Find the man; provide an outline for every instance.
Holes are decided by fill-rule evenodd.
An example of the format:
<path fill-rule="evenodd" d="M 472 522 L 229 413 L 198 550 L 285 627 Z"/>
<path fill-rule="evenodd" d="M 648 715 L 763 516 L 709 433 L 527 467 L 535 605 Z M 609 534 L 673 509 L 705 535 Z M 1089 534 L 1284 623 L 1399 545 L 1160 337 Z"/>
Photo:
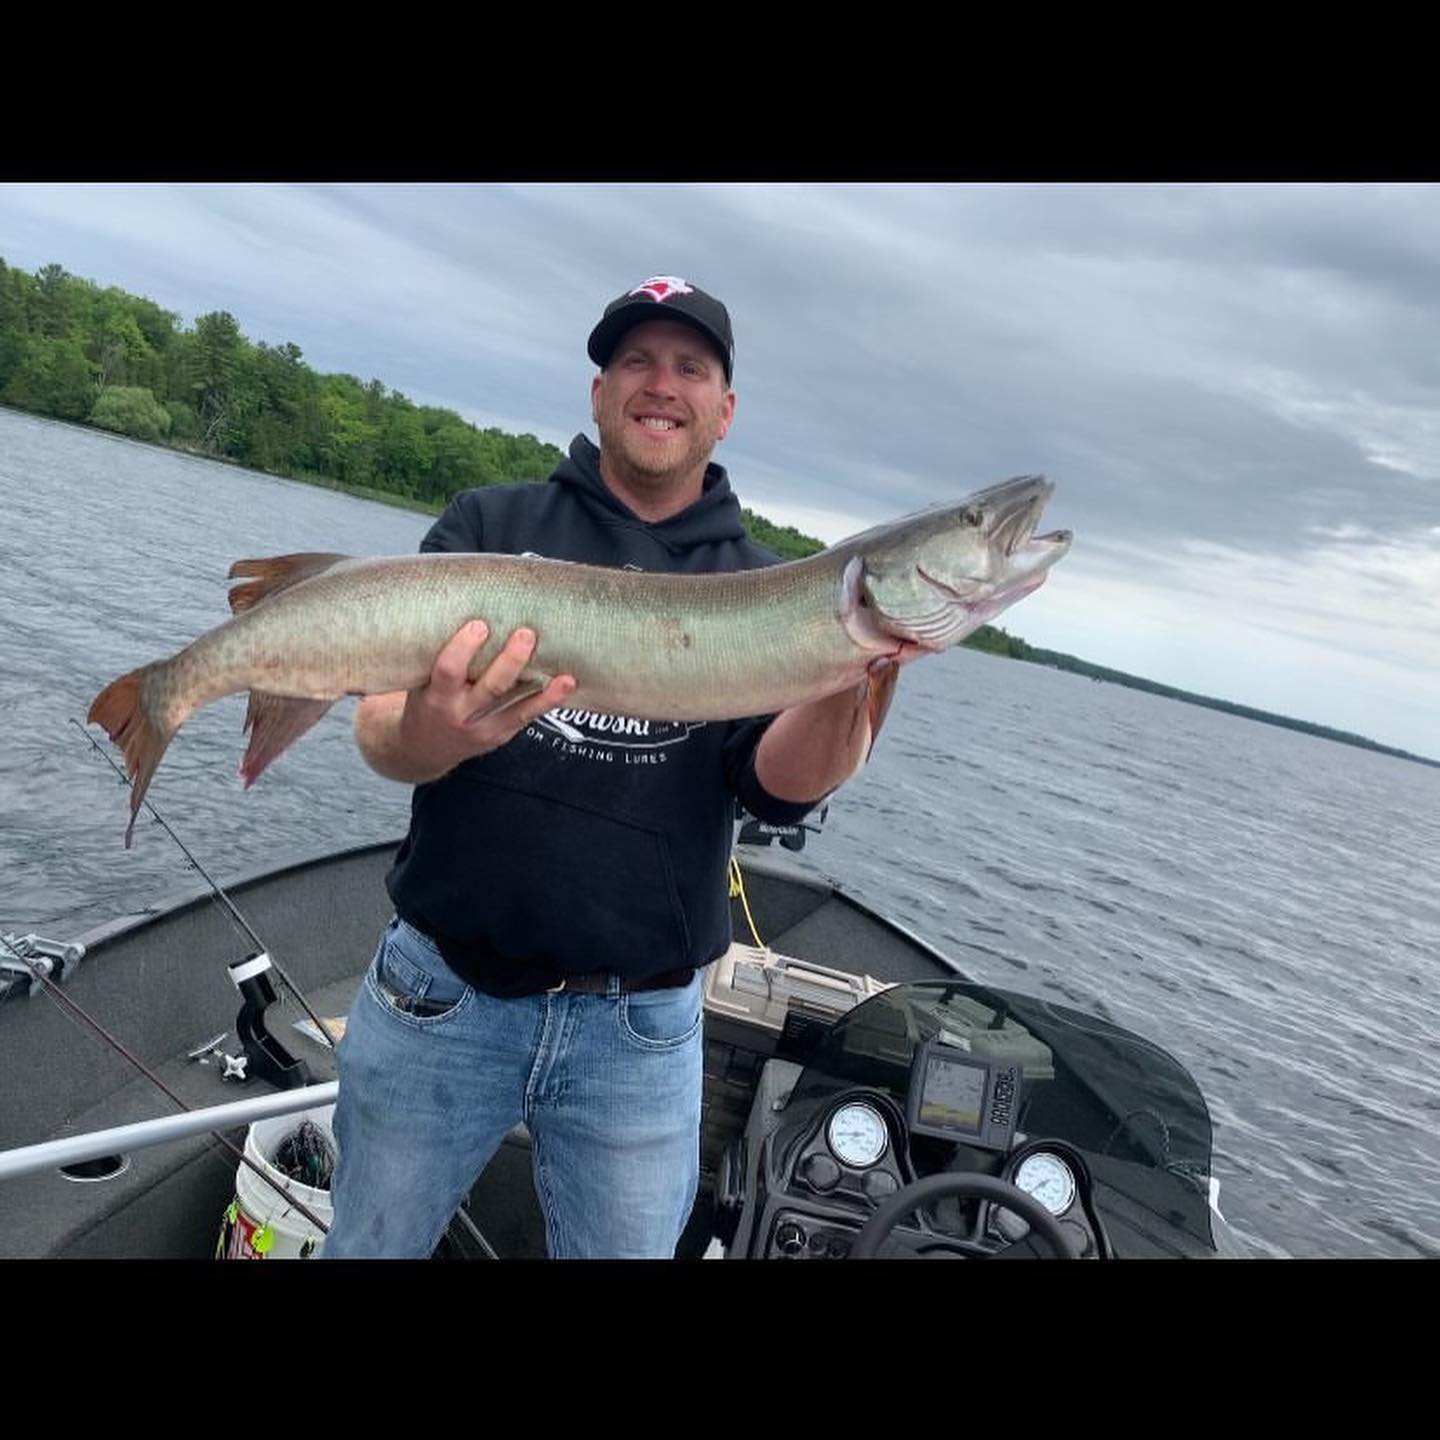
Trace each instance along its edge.
<path fill-rule="evenodd" d="M 467 668 L 489 634 L 478 616 L 443 648 L 425 688 L 361 700 L 356 742 L 378 773 L 415 786 L 410 829 L 387 882 L 396 910 L 357 998 L 339 1052 L 335 1221 L 324 1250 L 328 1256 L 425 1256 L 507 1132 L 522 1119 L 531 1133 L 536 1184 L 551 1256 L 672 1256 L 697 1192 L 702 1071 L 702 971 L 730 942 L 726 876 L 735 795 L 756 815 L 780 824 L 797 820 L 858 768 L 870 741 L 862 693 L 848 692 L 755 721 L 686 725 L 565 710 L 575 677 L 560 674 L 535 696 L 516 688 L 537 637 L 519 628 L 473 684 Z M 599 450 L 581 435 L 547 484 L 492 487 L 459 495 L 422 541 L 421 549 L 507 552 L 643 570 L 733 572 L 778 559 L 746 538 L 724 470 L 709 458 L 734 421 L 733 340 L 725 306 L 678 277 L 654 277 L 611 303 L 588 340 Z"/>

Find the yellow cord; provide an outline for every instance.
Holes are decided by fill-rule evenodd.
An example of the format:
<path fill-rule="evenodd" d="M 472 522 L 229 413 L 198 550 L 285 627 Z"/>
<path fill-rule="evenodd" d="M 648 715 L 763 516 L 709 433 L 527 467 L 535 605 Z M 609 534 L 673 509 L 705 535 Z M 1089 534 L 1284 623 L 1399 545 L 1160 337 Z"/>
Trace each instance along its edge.
<path fill-rule="evenodd" d="M 761 939 L 750 909 L 744 886 L 743 875 L 737 859 L 732 852 L 729 863 L 729 897 L 739 897 L 756 946 L 761 949 L 765 949 L 764 943 Z"/>

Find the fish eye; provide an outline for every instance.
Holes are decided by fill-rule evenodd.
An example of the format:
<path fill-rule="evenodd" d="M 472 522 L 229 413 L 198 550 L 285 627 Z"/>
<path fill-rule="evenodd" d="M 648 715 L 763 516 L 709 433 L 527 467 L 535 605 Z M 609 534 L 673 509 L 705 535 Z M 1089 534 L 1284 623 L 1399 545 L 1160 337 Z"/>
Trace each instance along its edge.
<path fill-rule="evenodd" d="M 971 506 L 961 511 L 960 519 L 962 524 L 975 528 L 980 528 L 983 523 L 983 513 L 979 508 Z"/>

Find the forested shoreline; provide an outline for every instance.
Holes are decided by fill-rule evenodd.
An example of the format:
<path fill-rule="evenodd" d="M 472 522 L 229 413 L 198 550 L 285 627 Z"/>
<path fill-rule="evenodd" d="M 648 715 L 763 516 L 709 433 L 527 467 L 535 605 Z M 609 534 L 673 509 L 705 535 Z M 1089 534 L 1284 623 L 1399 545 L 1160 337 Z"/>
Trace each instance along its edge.
<path fill-rule="evenodd" d="M 229 312 L 211 311 L 186 328 L 179 315 L 145 298 L 72 275 L 56 263 L 30 273 L 0 261 L 0 406 L 105 429 L 138 440 L 435 514 L 463 489 L 545 478 L 563 457 L 562 450 L 533 436 L 478 427 L 450 409 L 416 404 L 375 377 L 365 382 L 348 373 L 320 373 L 305 363 L 299 345 L 249 342 Z M 964 642 L 974 649 L 1066 670 L 1429 765 L 1439 762 L 1345 732 L 1188 692 L 1037 647 L 987 625 Z M 741 515 L 750 535 L 789 560 L 823 549 L 821 541 L 745 509 Z"/>
<path fill-rule="evenodd" d="M 547 476 L 563 453 L 535 437 L 479 428 L 449 409 L 418 405 L 378 380 L 318 372 L 305 363 L 299 345 L 251 343 L 228 311 L 201 315 L 190 328 L 153 301 L 70 275 L 60 265 L 46 265 L 33 276 L 0 260 L 0 403 L 296 479 L 385 493 L 434 511 L 464 488 Z"/>

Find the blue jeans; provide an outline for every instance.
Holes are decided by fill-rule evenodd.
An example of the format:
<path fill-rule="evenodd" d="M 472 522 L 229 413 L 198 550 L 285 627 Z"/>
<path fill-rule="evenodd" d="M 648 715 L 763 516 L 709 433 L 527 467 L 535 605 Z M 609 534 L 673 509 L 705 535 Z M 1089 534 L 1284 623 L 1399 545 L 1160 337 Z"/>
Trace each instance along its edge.
<path fill-rule="evenodd" d="M 351 1010 L 337 1058 L 340 1085 L 334 1123 L 340 1158 L 331 1184 L 335 1219 L 321 1253 L 330 1258 L 425 1258 L 506 1134 L 522 1119 L 530 1131 L 536 1187 L 552 1257 L 670 1258 L 689 1216 L 698 1186 L 702 1074 L 702 973 L 684 988 L 622 994 L 613 977 L 608 995 L 557 993 L 498 1000 L 468 985 L 449 968 L 429 938 L 396 917 L 386 929 Z M 406 999 L 446 1005 L 442 1014 L 420 1016 L 404 1008 Z"/>

